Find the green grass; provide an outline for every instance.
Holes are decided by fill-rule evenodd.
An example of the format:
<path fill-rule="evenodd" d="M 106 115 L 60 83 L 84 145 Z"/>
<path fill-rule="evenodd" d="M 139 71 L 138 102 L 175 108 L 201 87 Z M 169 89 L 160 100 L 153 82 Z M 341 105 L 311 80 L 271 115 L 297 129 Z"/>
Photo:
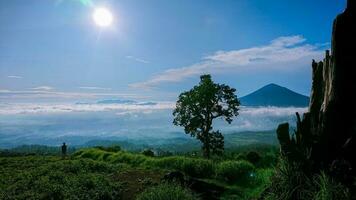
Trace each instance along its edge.
<path fill-rule="evenodd" d="M 215 174 L 215 166 L 213 161 L 201 158 L 193 158 L 181 156 L 159 157 L 159 158 L 133 153 L 121 151 L 117 152 L 109 152 L 99 149 L 93 148 L 88 149 L 83 149 L 73 154 L 73 157 L 78 158 L 88 158 L 99 161 L 103 161 L 111 163 L 122 163 L 127 164 L 133 167 L 158 168 L 162 169 L 166 169 L 179 170 L 191 176 L 204 178 L 205 177 L 213 177 Z"/>
<path fill-rule="evenodd" d="M 255 168 L 250 162 L 242 160 L 238 161 L 224 161 L 219 163 L 216 169 L 216 174 L 221 178 L 229 182 L 235 182 L 239 179 L 248 179 L 253 176 Z"/>
<path fill-rule="evenodd" d="M 192 192 L 185 188 L 181 186 L 173 184 L 169 184 L 165 183 L 148 189 L 142 193 L 138 196 L 137 200 L 197 200 L 198 198 Z"/>
<path fill-rule="evenodd" d="M 0 180 L 0 199 L 88 199 L 119 199 L 122 190 L 120 182 L 112 180 L 110 174 L 114 173 L 122 167 L 110 165 L 106 163 L 83 159 L 79 160 L 63 160 L 58 157 L 27 156 L 29 157 L 14 157 L 0 158 L 1 165 L 0 170 L 1 179 Z"/>
<path fill-rule="evenodd" d="M 126 152 L 114 147 L 107 148 L 96 147 L 79 150 L 64 160 L 57 156 L 34 156 L 0 157 L 0 188 L 1 194 L 0 199 L 46 199 L 53 197 L 52 199 L 118 199 L 122 196 L 126 199 L 134 199 L 142 192 L 141 199 L 152 199 L 152 193 L 162 194 L 162 199 L 179 199 L 183 195 L 185 199 L 196 199 L 189 190 L 176 186 L 172 186 L 162 183 L 162 177 L 168 171 L 177 170 L 182 172 L 187 176 L 194 177 L 206 182 L 214 184 L 225 188 L 222 199 L 233 199 L 237 197 L 241 199 L 257 198 L 269 183 L 273 169 L 266 165 L 254 165 L 245 160 L 243 156 L 237 159 L 235 155 L 246 155 L 250 153 L 241 151 L 210 160 L 195 156 L 174 156 L 158 157 L 146 156 L 141 153 Z M 259 162 L 265 159 L 266 154 L 262 151 L 256 151 L 260 155 Z M 172 198 L 166 198 L 165 194 L 169 195 L 174 194 Z"/>
<path fill-rule="evenodd" d="M 305 174 L 299 163 L 288 163 L 285 159 L 281 159 L 271 179 L 270 189 L 268 194 L 266 195 L 264 199 L 269 200 L 299 199 L 326 200 L 331 200 L 338 199 L 346 200 L 350 199 L 349 192 L 347 188 L 338 182 L 334 180 L 323 172 L 312 174 L 314 175 Z"/>
<path fill-rule="evenodd" d="M 178 170 L 183 172 L 187 175 L 199 178 L 205 181 L 219 185 L 225 188 L 224 198 L 229 199 L 235 196 L 239 199 L 246 199 L 257 198 L 266 188 L 270 183 L 270 178 L 272 175 L 274 170 L 268 165 L 258 164 L 258 167 L 245 160 L 245 157 L 231 159 L 232 156 L 228 156 L 215 160 L 209 160 L 202 158 L 183 156 L 153 157 L 123 151 L 114 153 L 110 152 L 106 152 L 99 149 L 84 149 L 75 153 L 73 156 L 77 158 L 89 158 L 101 161 L 106 161 L 112 163 L 128 164 L 132 167 L 138 167 L 152 169 Z M 267 159 L 275 160 L 275 155 L 270 152 L 265 153 L 262 151 L 259 163 L 263 162 Z M 250 152 L 239 151 L 239 154 L 247 155 Z M 264 157 L 269 154 L 272 158 Z M 104 155 L 107 155 L 105 160 L 103 159 Z"/>

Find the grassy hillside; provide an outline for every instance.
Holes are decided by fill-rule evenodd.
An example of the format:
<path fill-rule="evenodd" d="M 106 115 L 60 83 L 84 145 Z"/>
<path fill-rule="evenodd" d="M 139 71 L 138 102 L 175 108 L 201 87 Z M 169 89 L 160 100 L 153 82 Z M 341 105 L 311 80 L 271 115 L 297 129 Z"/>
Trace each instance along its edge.
<path fill-rule="evenodd" d="M 59 157 L 47 156 L 27 156 L 25 157 L 5 157 L 0 158 L 1 167 L 0 168 L 0 199 L 115 199 L 120 197 L 122 193 L 122 183 L 113 179 L 113 175 L 123 168 L 119 165 L 112 165 L 107 163 L 85 159 L 68 159 L 64 160 Z"/>
<path fill-rule="evenodd" d="M 1 194 L 0 199 L 46 199 L 51 198 L 56 199 L 151 199 L 150 194 L 154 193 L 162 195 L 162 200 L 173 194 L 179 197 L 174 199 L 204 199 L 204 194 L 210 191 L 203 191 L 205 187 L 200 187 L 198 184 L 213 188 L 219 188 L 219 195 L 221 199 L 249 199 L 258 197 L 269 183 L 269 178 L 273 171 L 272 167 L 276 161 L 273 147 L 267 152 L 265 148 L 259 152 L 242 150 L 228 153 L 223 157 L 209 160 L 196 156 L 178 156 L 152 157 L 141 154 L 115 150 L 106 148 L 87 148 L 76 152 L 66 159 L 56 156 L 38 156 L 40 155 L 0 157 L 0 188 Z M 172 171 L 183 171 L 185 182 L 182 186 L 163 180 L 164 175 Z M 187 182 L 194 183 L 195 187 L 191 185 Z"/>

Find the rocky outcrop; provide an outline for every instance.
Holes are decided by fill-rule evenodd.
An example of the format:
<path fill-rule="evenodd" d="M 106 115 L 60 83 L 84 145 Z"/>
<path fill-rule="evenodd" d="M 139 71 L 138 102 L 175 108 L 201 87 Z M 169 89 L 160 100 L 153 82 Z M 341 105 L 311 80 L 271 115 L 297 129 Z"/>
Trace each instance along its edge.
<path fill-rule="evenodd" d="M 313 170 L 331 170 L 335 168 L 337 163 L 341 163 L 351 166 L 345 170 L 350 170 L 355 176 L 356 168 L 356 156 L 351 154 L 356 154 L 356 52 L 356 4 L 355 0 L 348 0 L 348 4 L 346 10 L 335 19 L 333 27 L 332 42 L 332 47 L 331 52 L 326 50 L 325 59 L 320 62 L 313 61 L 312 66 L 313 70 L 311 96 L 308 113 L 305 113 L 302 120 L 297 113 L 297 129 L 294 137 L 290 138 L 288 129 L 285 124 L 280 125 L 277 132 L 281 145 L 281 151 L 291 160 L 302 157 L 311 168 Z M 289 144 L 288 148 L 285 144 Z"/>

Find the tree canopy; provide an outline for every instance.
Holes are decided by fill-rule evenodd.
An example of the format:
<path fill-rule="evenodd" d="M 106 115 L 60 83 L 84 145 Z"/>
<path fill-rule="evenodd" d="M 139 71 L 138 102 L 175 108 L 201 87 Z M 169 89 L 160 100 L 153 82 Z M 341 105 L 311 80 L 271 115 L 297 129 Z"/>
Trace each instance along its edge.
<path fill-rule="evenodd" d="M 200 78 L 200 83 L 192 88 L 192 89 L 179 95 L 175 110 L 173 111 L 174 119 L 173 123 L 175 125 L 184 127 L 185 133 L 197 138 L 203 144 L 202 149 L 205 157 L 209 157 L 211 153 L 220 154 L 224 149 L 224 138 L 220 131 L 216 130 L 213 130 L 213 120 L 220 117 L 230 124 L 233 120 L 233 117 L 237 116 L 238 114 L 240 102 L 235 94 L 236 90 L 224 84 L 218 84 L 213 82 L 210 75 L 202 75 Z"/>

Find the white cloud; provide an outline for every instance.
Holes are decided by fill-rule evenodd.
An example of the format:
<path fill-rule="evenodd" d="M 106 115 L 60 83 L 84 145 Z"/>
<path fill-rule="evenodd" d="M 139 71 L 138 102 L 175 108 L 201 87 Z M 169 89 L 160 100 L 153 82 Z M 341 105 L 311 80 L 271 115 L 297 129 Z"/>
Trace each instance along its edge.
<path fill-rule="evenodd" d="M 29 88 L 32 90 L 45 91 L 49 91 L 55 89 L 53 87 L 47 86 L 37 86 L 39 87 Z"/>
<path fill-rule="evenodd" d="M 24 78 L 21 76 L 10 75 L 6 77 L 8 77 L 9 78 L 20 79 Z"/>
<path fill-rule="evenodd" d="M 203 58 L 203 61 L 192 65 L 179 68 L 170 69 L 158 74 L 147 81 L 130 84 L 131 87 L 148 89 L 153 88 L 162 83 L 173 82 L 180 82 L 187 78 L 205 73 L 230 73 L 231 71 L 240 72 L 255 70 L 294 70 L 304 66 L 310 65 L 312 59 L 321 59 L 324 53 L 324 48 L 320 48 L 320 45 L 305 44 L 306 39 L 301 36 L 289 36 L 287 37 L 280 37 L 273 40 L 267 45 L 243 49 L 228 51 L 218 51 Z"/>
<path fill-rule="evenodd" d="M 306 41 L 306 40 L 303 36 L 299 35 L 294 36 L 280 37 L 276 39 L 271 41 L 271 44 L 275 46 L 278 46 L 287 47 L 302 43 Z"/>
<path fill-rule="evenodd" d="M 240 114 L 245 116 L 256 117 L 275 117 L 286 116 L 295 115 L 296 112 L 301 113 L 305 113 L 307 110 L 307 108 L 295 107 L 277 107 L 270 106 L 266 107 L 242 107 L 240 111 Z"/>
<path fill-rule="evenodd" d="M 146 102 L 120 103 L 107 104 L 93 103 L 82 104 L 64 103 L 36 103 L 38 104 L 30 103 L 0 103 L 0 114 L 12 114 L 35 113 L 46 113 L 79 112 L 95 112 L 114 111 L 118 114 L 133 112 L 142 112 L 149 113 L 155 110 L 173 110 L 175 107 L 175 102 L 169 101 L 159 101 L 152 104 L 145 104 Z M 241 116 L 252 119 L 261 118 L 281 117 L 290 116 L 294 116 L 296 112 L 302 113 L 306 112 L 308 108 L 300 107 L 276 107 L 272 106 L 262 107 L 249 107 L 241 106 L 238 119 Z"/>
<path fill-rule="evenodd" d="M 172 126 L 172 111 L 175 107 L 175 102 L 164 102 L 160 101 L 149 105 L 140 102 L 129 104 L 100 104 L 96 103 L 92 104 L 54 103 L 0 103 L 0 117 L 3 119 L 13 119 L 5 117 L 17 116 L 21 115 L 25 118 L 31 119 L 31 123 L 37 123 L 41 116 L 50 119 L 55 119 L 48 115 L 65 116 L 70 119 L 90 119 L 99 113 L 104 118 L 111 116 L 116 116 L 114 121 L 112 120 L 108 122 L 116 123 L 118 119 L 124 120 L 123 126 L 130 130 L 137 130 L 139 126 L 144 130 L 155 127 L 163 133 L 169 129 L 174 129 L 184 131 L 179 127 Z M 293 128 L 296 120 L 295 112 L 303 113 L 307 111 L 307 108 L 287 107 L 241 107 L 240 115 L 229 125 L 221 119 L 214 121 L 214 128 L 221 130 L 225 133 L 244 131 L 273 130 L 281 123 L 288 122 Z M 113 124 L 104 124 L 109 127 Z M 39 117 L 33 118 L 34 114 Z M 11 123 L 16 121 L 9 120 Z"/>
<path fill-rule="evenodd" d="M 147 81 L 143 82 L 130 84 L 129 86 L 134 88 L 149 89 L 153 88 L 159 84 L 161 83 L 168 82 L 179 82 L 188 77 L 199 74 L 203 71 L 206 71 L 213 66 L 209 63 L 199 63 L 194 65 L 187 67 L 172 69 L 167 70 L 160 74 Z"/>
<path fill-rule="evenodd" d="M 68 103 L 64 104 L 44 104 L 22 103 L 12 103 L 0 104 L 0 115 L 19 114 L 43 114 L 60 113 L 83 112 L 114 112 L 118 114 L 138 112 L 143 113 L 149 113 L 156 110 L 165 110 L 169 109 L 170 110 L 174 108 L 175 104 L 171 102 L 158 102 L 153 105 L 145 105 L 140 103 L 134 104 L 72 104 Z"/>
<path fill-rule="evenodd" d="M 126 56 L 127 59 L 130 59 L 135 61 L 138 62 L 146 64 L 150 63 L 150 61 L 143 59 L 132 56 Z"/>
<path fill-rule="evenodd" d="M 297 107 L 241 107 L 240 114 L 232 123 L 230 126 L 226 126 L 225 122 L 219 122 L 220 127 L 224 127 L 224 129 L 232 132 L 241 131 L 253 131 L 272 130 L 276 129 L 279 124 L 282 123 L 288 122 L 291 127 L 295 127 L 296 123 L 296 117 L 295 113 L 297 112 L 301 114 L 305 113 L 308 109 L 307 107 L 303 108 Z"/>
<path fill-rule="evenodd" d="M 81 86 L 83 87 L 78 87 L 79 89 L 90 90 L 113 90 L 110 88 L 99 87 L 87 86 Z"/>

